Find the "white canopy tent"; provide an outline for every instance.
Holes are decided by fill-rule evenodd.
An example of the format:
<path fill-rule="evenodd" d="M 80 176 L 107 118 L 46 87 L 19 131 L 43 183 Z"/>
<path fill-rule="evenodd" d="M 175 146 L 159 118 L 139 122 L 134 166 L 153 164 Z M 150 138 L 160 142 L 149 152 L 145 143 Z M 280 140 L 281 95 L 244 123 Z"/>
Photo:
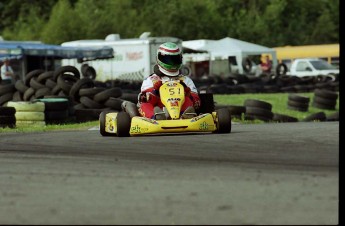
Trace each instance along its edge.
<path fill-rule="evenodd" d="M 259 45 L 239 40 L 227 37 L 219 40 L 209 40 L 203 39 L 199 40 L 183 41 L 182 43 L 182 47 L 187 50 L 190 50 L 198 52 L 206 52 L 210 54 L 210 59 L 214 61 L 218 59 L 226 60 L 230 57 L 235 57 L 238 65 L 239 73 L 243 73 L 242 61 L 248 57 L 251 56 L 266 54 L 270 54 L 272 57 L 273 68 L 275 68 L 278 63 L 276 55 L 276 51 L 274 49 Z"/>

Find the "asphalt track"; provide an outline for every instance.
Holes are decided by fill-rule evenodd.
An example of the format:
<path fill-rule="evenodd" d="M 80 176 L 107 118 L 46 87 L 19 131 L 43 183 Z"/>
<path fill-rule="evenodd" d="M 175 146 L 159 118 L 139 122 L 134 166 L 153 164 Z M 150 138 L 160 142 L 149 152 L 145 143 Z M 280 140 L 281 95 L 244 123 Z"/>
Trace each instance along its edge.
<path fill-rule="evenodd" d="M 200 134 L 130 137 L 126 138 L 110 137 L 102 137 L 97 130 L 44 132 L 44 133 L 0 133 L 0 224 L 166 224 L 251 224 L 294 224 L 323 225 L 338 224 L 339 210 L 339 122 L 299 122 L 296 123 L 234 124 L 230 134 Z"/>

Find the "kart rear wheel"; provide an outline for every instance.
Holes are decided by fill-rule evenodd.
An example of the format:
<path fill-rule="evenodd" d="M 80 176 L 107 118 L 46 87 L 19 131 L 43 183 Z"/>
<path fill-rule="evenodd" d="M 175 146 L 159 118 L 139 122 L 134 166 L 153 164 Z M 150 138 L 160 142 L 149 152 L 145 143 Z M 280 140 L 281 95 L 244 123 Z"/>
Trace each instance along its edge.
<path fill-rule="evenodd" d="M 103 136 L 114 136 L 114 134 L 106 132 L 105 130 L 106 124 L 105 126 L 106 118 L 106 114 L 110 112 L 107 111 L 102 111 L 99 116 L 100 128 L 100 134 Z"/>
<path fill-rule="evenodd" d="M 117 136 L 120 137 L 126 137 L 130 136 L 129 132 L 130 130 L 131 122 L 131 118 L 129 114 L 123 111 L 121 112 L 119 112 L 117 116 Z"/>
<path fill-rule="evenodd" d="M 231 131 L 231 115 L 228 109 L 226 108 L 216 109 L 217 117 L 217 123 L 216 121 L 217 130 L 214 132 L 219 133 L 230 133 Z"/>

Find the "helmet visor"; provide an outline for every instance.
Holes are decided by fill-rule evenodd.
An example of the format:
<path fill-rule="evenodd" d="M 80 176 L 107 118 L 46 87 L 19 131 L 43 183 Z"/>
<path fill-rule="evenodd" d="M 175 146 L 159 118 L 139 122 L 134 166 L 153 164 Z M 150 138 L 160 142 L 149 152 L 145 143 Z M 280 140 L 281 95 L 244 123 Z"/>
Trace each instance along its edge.
<path fill-rule="evenodd" d="M 179 69 L 182 63 L 182 56 L 180 54 L 176 55 L 164 55 L 160 53 L 158 53 L 158 57 L 159 61 L 160 61 L 165 64 L 170 66 L 172 69 L 175 68 Z"/>

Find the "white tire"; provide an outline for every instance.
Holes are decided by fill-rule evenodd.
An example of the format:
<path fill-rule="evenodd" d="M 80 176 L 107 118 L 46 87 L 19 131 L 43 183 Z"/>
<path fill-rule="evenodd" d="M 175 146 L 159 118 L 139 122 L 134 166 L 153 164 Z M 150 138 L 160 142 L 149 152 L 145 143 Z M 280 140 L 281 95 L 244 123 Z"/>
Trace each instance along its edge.
<path fill-rule="evenodd" d="M 16 120 L 19 121 L 45 121 L 45 113 L 43 112 L 32 112 L 26 111 L 28 112 L 21 111 L 19 111 L 15 113 Z"/>
<path fill-rule="evenodd" d="M 7 104 L 8 107 L 13 107 L 15 108 L 17 112 L 44 112 L 45 108 L 45 104 L 42 102 L 36 102 L 20 101 L 16 102 L 12 101 L 9 101 Z"/>
<path fill-rule="evenodd" d="M 16 121 L 16 125 L 17 127 L 28 126 L 46 126 L 46 122 L 44 121 Z"/>

